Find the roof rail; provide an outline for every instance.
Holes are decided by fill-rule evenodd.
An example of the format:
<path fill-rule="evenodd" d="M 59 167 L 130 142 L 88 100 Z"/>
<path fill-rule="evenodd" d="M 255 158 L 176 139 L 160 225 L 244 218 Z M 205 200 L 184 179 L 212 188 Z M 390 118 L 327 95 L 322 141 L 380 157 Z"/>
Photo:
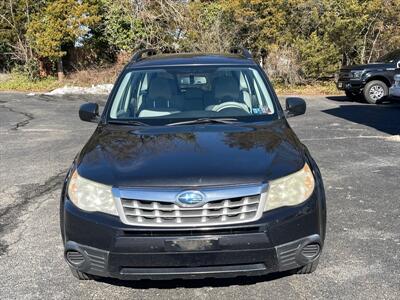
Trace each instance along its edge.
<path fill-rule="evenodd" d="M 238 54 L 243 56 L 248 59 L 253 59 L 253 58 L 249 50 L 243 47 L 233 47 L 231 48 L 230 49 L 230 53 L 233 54 Z"/>
<path fill-rule="evenodd" d="M 136 52 L 135 52 L 130 61 L 134 63 L 140 61 L 142 58 L 143 60 L 143 54 L 146 54 L 147 57 L 149 57 L 157 54 L 157 50 L 155 49 L 153 49 L 149 48 L 151 49 L 146 49 L 140 50 Z"/>

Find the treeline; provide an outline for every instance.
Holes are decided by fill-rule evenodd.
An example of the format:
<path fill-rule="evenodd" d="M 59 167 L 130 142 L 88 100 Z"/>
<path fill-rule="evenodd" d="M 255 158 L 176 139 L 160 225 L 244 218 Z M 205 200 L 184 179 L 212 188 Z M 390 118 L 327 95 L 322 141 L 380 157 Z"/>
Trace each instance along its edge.
<path fill-rule="evenodd" d="M 366 63 L 393 49 L 400 48 L 400 0 L 220 0 L 214 1 L 162 0 L 0 0 L 0 70 L 7 71 L 15 70 L 28 74 L 31 79 L 57 74 L 61 80 L 64 74 L 79 69 L 113 63 L 126 57 L 136 50 L 143 48 L 156 48 L 166 52 L 225 52 L 232 46 L 245 46 L 260 60 L 260 49 L 266 49 L 265 67 L 274 80 L 286 83 L 298 83 L 331 78 L 341 65 L 356 63 Z"/>

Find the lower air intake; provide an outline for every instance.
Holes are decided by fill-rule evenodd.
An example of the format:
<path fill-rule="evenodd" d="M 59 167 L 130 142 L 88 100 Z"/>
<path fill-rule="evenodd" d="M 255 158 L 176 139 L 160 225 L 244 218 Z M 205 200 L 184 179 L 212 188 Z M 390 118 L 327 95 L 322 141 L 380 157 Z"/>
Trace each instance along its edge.
<path fill-rule="evenodd" d="M 306 257 L 310 259 L 315 257 L 319 254 L 320 250 L 320 245 L 317 243 L 307 244 L 301 251 L 301 254 Z"/>
<path fill-rule="evenodd" d="M 69 251 L 66 253 L 66 257 L 67 259 L 72 265 L 77 266 L 81 265 L 85 260 L 85 259 L 81 253 L 77 251 Z"/>

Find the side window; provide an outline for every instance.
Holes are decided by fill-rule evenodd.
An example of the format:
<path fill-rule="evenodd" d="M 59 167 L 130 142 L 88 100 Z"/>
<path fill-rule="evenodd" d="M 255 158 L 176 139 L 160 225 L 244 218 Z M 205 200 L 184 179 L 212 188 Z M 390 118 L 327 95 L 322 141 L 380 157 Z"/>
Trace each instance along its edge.
<path fill-rule="evenodd" d="M 148 88 L 148 80 L 149 76 L 148 73 L 145 73 L 143 77 L 142 75 L 140 78 L 139 87 L 136 94 L 136 100 L 135 111 L 138 111 L 141 106 L 143 102 L 143 98 L 147 92 Z"/>
<path fill-rule="evenodd" d="M 118 118 L 121 114 L 126 113 L 129 106 L 129 102 L 131 89 L 131 83 L 130 85 L 132 74 L 133 73 L 127 73 L 123 79 L 119 87 L 114 99 L 113 105 L 110 112 L 110 117 L 113 118 Z"/>
<path fill-rule="evenodd" d="M 179 73 L 178 78 L 178 82 L 181 89 L 187 88 L 200 87 L 207 85 L 208 82 L 206 76 L 204 75 L 198 75 L 184 74 L 180 75 Z"/>
<path fill-rule="evenodd" d="M 260 109 L 261 108 L 266 107 L 270 110 L 269 111 L 270 114 L 274 113 L 274 107 L 271 99 L 270 94 L 263 80 L 260 75 L 256 70 L 252 69 L 254 85 Z"/>
<path fill-rule="evenodd" d="M 253 84 L 255 89 L 256 97 L 258 100 L 259 107 L 262 107 L 263 102 L 262 95 L 260 92 L 259 86 L 258 85 L 256 81 L 254 80 L 253 79 Z"/>
<path fill-rule="evenodd" d="M 207 80 L 205 76 L 193 76 L 193 81 L 195 85 L 203 85 L 207 84 Z"/>
<path fill-rule="evenodd" d="M 249 107 L 250 111 L 252 110 L 251 90 L 247 76 L 242 72 L 240 72 L 240 89 L 243 95 L 243 99 L 246 105 Z"/>
<path fill-rule="evenodd" d="M 246 80 L 244 75 L 243 72 L 240 72 L 240 86 L 241 90 L 249 89 L 248 88 L 247 80 Z"/>

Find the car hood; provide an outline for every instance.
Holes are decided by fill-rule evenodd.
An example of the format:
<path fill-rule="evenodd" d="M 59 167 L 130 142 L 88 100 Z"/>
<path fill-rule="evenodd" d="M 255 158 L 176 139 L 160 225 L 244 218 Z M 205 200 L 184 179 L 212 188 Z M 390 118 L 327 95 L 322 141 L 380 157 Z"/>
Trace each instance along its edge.
<path fill-rule="evenodd" d="M 271 122 L 266 125 L 242 125 L 238 124 L 228 125 L 223 124 L 205 125 L 149 127 L 139 127 L 120 125 L 100 125 L 81 152 L 77 158 L 76 163 L 79 175 L 97 182 L 113 186 L 126 187 L 164 186 L 187 187 L 257 183 L 264 182 L 290 174 L 302 168 L 305 162 L 303 147 L 289 126 L 286 120 L 282 119 Z"/>
<path fill-rule="evenodd" d="M 368 64 L 352 65 L 349 66 L 343 67 L 341 69 L 342 71 L 359 70 L 371 70 L 384 69 L 393 67 L 393 65 L 388 63 L 372 63 Z"/>

